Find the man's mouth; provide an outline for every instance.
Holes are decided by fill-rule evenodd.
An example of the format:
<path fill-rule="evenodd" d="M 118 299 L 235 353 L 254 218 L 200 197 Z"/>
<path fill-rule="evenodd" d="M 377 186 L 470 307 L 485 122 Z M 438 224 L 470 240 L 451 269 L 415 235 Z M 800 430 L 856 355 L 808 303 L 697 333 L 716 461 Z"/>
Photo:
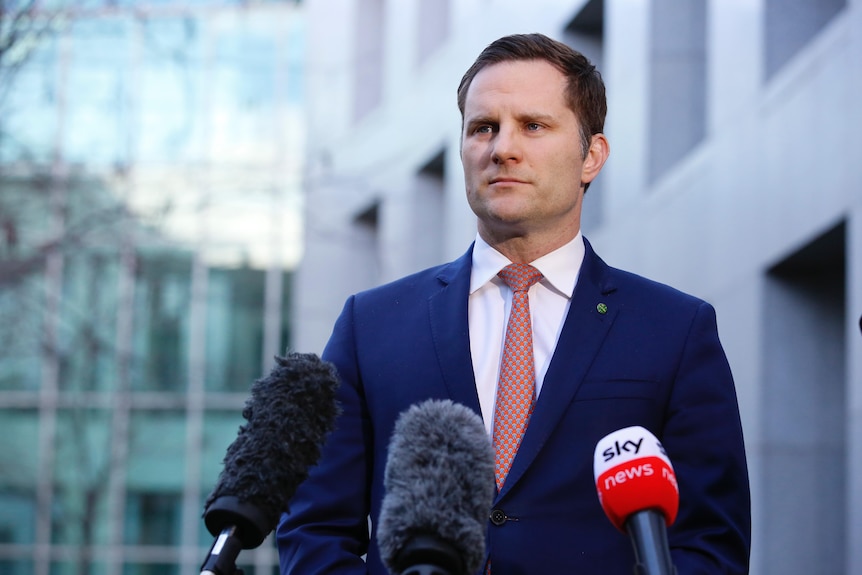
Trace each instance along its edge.
<path fill-rule="evenodd" d="M 517 178 L 509 177 L 494 177 L 489 182 L 490 184 L 507 183 L 526 183 L 525 181 Z"/>

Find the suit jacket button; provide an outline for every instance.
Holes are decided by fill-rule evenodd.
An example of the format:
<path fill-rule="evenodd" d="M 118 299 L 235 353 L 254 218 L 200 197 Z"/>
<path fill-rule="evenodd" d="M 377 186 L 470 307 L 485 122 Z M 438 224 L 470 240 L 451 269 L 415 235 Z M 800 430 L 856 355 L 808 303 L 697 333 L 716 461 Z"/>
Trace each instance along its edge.
<path fill-rule="evenodd" d="M 500 509 L 494 509 L 490 514 L 490 520 L 494 525 L 499 526 L 503 525 L 506 521 L 507 517 L 504 511 Z"/>

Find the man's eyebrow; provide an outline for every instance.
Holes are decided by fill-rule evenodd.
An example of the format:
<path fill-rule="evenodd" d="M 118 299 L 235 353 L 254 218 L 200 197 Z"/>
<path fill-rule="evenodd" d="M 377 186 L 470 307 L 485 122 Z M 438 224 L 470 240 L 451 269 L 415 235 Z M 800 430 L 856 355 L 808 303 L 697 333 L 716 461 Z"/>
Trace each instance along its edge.
<path fill-rule="evenodd" d="M 549 114 L 545 112 L 525 112 L 517 114 L 516 119 L 520 122 L 524 123 L 531 122 L 538 122 L 550 124 L 558 122 L 556 118 L 553 114 Z M 464 125 L 488 124 L 497 124 L 498 120 L 493 116 L 485 114 L 477 114 L 474 116 L 465 118 Z"/>
<path fill-rule="evenodd" d="M 489 115 L 483 114 L 477 114 L 477 115 L 465 118 L 465 124 L 470 125 L 481 123 L 494 123 L 498 122 Z"/>
<path fill-rule="evenodd" d="M 526 112 L 518 115 L 517 118 L 519 121 L 524 122 L 536 121 L 544 123 L 554 123 L 557 121 L 554 115 L 543 112 Z"/>

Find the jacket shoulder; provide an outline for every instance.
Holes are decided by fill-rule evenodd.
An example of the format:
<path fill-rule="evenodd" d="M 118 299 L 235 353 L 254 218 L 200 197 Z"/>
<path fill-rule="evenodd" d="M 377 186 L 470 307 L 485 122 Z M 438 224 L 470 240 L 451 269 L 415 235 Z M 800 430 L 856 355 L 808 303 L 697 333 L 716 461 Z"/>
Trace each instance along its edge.
<path fill-rule="evenodd" d="M 430 267 L 355 294 L 356 302 L 371 302 L 383 300 L 390 300 L 394 297 L 407 297 L 414 296 L 425 297 L 461 278 L 469 278 L 472 249 L 454 261 Z"/>

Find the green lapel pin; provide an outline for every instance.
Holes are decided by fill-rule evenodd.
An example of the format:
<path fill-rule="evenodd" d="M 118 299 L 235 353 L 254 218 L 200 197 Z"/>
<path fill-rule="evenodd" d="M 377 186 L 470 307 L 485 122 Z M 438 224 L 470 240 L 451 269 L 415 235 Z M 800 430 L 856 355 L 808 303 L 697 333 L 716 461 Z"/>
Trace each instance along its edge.
<path fill-rule="evenodd" d="M 596 307 L 597 311 L 601 314 L 606 314 L 608 310 L 607 304 L 603 303 L 598 303 Z"/>

